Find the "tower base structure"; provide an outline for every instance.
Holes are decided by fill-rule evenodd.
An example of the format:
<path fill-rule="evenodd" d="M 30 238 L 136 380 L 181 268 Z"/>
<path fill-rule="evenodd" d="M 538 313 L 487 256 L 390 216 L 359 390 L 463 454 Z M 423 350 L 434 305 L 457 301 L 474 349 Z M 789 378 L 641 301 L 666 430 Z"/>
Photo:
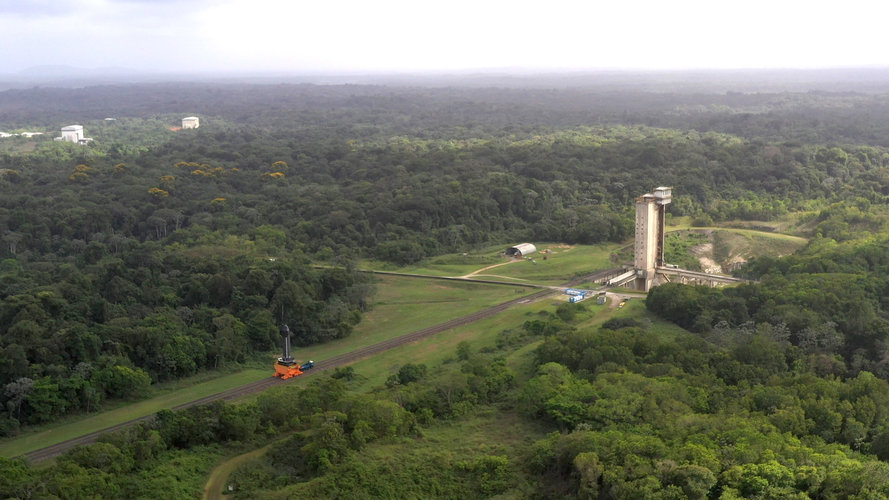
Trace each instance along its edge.
<path fill-rule="evenodd" d="M 650 276 L 647 270 L 637 270 L 637 276 L 633 283 L 636 290 L 648 292 L 653 284 L 653 272 Z"/>

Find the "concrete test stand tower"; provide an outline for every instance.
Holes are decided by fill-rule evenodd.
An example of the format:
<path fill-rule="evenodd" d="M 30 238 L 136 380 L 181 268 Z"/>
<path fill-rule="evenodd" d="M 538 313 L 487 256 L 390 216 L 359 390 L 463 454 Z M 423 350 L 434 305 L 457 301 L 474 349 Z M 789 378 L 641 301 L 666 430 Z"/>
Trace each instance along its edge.
<path fill-rule="evenodd" d="M 645 194 L 636 199 L 636 214 L 634 260 L 634 267 L 636 271 L 635 287 L 637 290 L 648 291 L 651 287 L 656 274 L 656 268 L 664 266 L 664 244 L 665 208 L 671 201 L 671 187 L 657 187 L 653 193 Z"/>

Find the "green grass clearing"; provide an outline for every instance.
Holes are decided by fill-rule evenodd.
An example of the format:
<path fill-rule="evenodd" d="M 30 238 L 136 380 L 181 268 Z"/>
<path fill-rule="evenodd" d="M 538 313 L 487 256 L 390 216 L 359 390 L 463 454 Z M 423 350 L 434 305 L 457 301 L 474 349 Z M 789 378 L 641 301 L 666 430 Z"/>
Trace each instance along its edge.
<path fill-rule="evenodd" d="M 736 232 L 740 234 L 758 234 L 788 241 L 795 241 L 803 246 L 809 239 L 799 235 L 800 232 L 798 226 L 801 220 L 812 215 L 811 211 L 806 213 L 790 214 L 774 221 L 725 221 L 716 226 L 692 226 L 692 217 L 675 217 L 668 221 L 666 230 L 668 232 L 686 230 L 714 230 Z"/>
<path fill-rule="evenodd" d="M 423 363 L 430 367 L 435 367 L 456 359 L 456 346 L 460 341 L 470 341 L 472 352 L 477 352 L 481 349 L 495 346 L 496 335 L 506 328 L 519 327 L 527 320 L 540 318 L 539 313 L 543 311 L 555 311 L 557 305 L 565 301 L 567 296 L 555 294 L 542 300 L 526 304 L 519 304 L 492 317 L 443 332 L 435 336 L 395 348 L 351 364 L 359 378 L 349 385 L 350 390 L 361 392 L 370 390 L 385 383 L 386 379 L 407 363 Z M 297 377 L 289 383 L 298 386 L 310 383 L 313 377 Z M 252 401 L 255 395 L 245 396 L 241 401 Z"/>
<path fill-rule="evenodd" d="M 269 374 L 267 370 L 249 369 L 240 372 L 220 377 L 146 400 L 133 403 L 105 412 L 85 416 L 75 421 L 60 423 L 29 432 L 25 432 L 14 438 L 0 443 L 0 456 L 9 457 L 17 456 L 70 439 L 101 430 L 114 425 L 148 415 L 189 402 L 196 399 L 214 394 L 267 377 Z"/>
<path fill-rule="evenodd" d="M 413 273 L 434 276 L 461 276 L 469 274 L 483 268 L 505 262 L 501 255 L 509 245 L 492 245 L 471 252 L 448 254 L 428 258 L 417 264 L 405 267 L 395 265 L 387 262 L 371 260 L 363 260 L 360 264 L 362 268 Z"/>
<path fill-rule="evenodd" d="M 807 243 L 807 239 L 785 235 L 781 235 L 745 230 L 719 230 L 714 232 L 714 256 L 717 261 L 727 262 L 737 256 L 752 257 L 770 256 L 775 257 L 788 255 L 793 253 Z"/>
<path fill-rule="evenodd" d="M 527 320 L 538 318 L 537 312 L 545 310 L 554 311 L 555 295 L 548 299 L 528 304 L 517 305 L 492 317 L 453 329 L 423 340 L 395 348 L 367 359 L 361 360 L 351 365 L 362 379 L 350 385 L 350 389 L 359 392 L 368 390 L 385 383 L 386 379 L 406 363 L 424 363 L 431 368 L 456 359 L 456 345 L 463 340 L 470 342 L 473 353 L 483 348 L 494 346 L 497 334 L 505 328 L 518 327 Z M 310 381 L 311 377 L 293 380 L 297 384 L 304 384 Z"/>
<path fill-rule="evenodd" d="M 424 328 L 452 320 L 533 292 L 530 288 L 437 280 L 386 276 L 380 278 L 372 310 L 365 314 L 362 320 L 347 339 L 295 349 L 295 356 L 300 359 L 323 360 Z"/>
<path fill-rule="evenodd" d="M 432 263 L 439 259 L 446 260 L 457 256 L 443 256 L 418 265 L 402 269 L 402 271 L 411 273 L 435 275 L 462 276 L 477 272 L 474 276 L 481 279 L 510 280 L 539 284 L 559 285 L 577 276 L 613 267 L 610 255 L 620 246 L 614 243 L 595 245 L 568 245 L 556 243 L 535 243 L 539 252 L 530 255 L 532 260 L 513 260 L 497 255 L 508 246 L 505 245 L 493 248 L 491 264 L 481 265 L 437 265 Z M 487 266 L 502 264 L 490 269 L 482 270 Z M 550 250 L 548 254 L 543 250 Z"/>

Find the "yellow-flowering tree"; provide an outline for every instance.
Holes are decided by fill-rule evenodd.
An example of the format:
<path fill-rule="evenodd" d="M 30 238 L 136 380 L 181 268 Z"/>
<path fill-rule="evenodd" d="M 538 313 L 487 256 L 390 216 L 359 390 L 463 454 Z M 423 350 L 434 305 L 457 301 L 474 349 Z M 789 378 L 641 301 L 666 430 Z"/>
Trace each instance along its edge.
<path fill-rule="evenodd" d="M 148 189 L 149 194 L 156 199 L 163 199 L 169 197 L 169 192 L 165 190 L 155 187 Z"/>
<path fill-rule="evenodd" d="M 1 178 L 10 182 L 15 183 L 19 182 L 21 179 L 21 172 L 17 170 L 11 169 L 0 169 L 0 178 Z"/>
<path fill-rule="evenodd" d="M 89 180 L 89 176 L 86 172 L 76 171 L 68 178 L 72 181 L 79 183 L 87 183 Z"/>
<path fill-rule="evenodd" d="M 237 168 L 228 169 L 228 170 L 223 167 L 213 167 L 208 164 L 189 164 L 189 166 L 195 166 L 191 173 L 196 176 L 217 178 L 222 177 L 232 172 L 238 172 Z"/>

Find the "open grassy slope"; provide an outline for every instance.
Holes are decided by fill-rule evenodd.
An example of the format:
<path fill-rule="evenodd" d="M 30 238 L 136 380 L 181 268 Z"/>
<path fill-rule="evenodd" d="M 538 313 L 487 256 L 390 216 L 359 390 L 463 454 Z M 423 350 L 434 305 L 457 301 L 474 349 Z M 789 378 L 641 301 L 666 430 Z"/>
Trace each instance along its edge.
<path fill-rule="evenodd" d="M 578 275 L 585 274 L 612 267 L 610 260 L 611 253 L 622 246 L 614 243 L 595 245 L 570 245 L 543 242 L 535 244 L 539 252 L 530 255 L 524 260 L 509 259 L 502 255 L 507 245 L 489 247 L 471 255 L 454 254 L 441 256 L 428 259 L 416 265 L 397 269 L 398 271 L 435 276 L 468 276 L 484 279 L 553 285 L 561 284 Z M 367 261 L 361 265 L 369 269 L 396 270 L 379 262 Z"/>
<path fill-rule="evenodd" d="M 88 415 L 73 421 L 61 422 L 46 426 L 35 427 L 15 437 L 0 443 L 0 456 L 13 457 L 100 430 L 120 423 L 156 413 L 161 410 L 174 407 L 202 397 L 218 393 L 233 387 L 237 387 L 267 377 L 269 372 L 258 369 L 248 369 L 169 392 L 149 399 L 129 404 L 104 412 Z"/>

